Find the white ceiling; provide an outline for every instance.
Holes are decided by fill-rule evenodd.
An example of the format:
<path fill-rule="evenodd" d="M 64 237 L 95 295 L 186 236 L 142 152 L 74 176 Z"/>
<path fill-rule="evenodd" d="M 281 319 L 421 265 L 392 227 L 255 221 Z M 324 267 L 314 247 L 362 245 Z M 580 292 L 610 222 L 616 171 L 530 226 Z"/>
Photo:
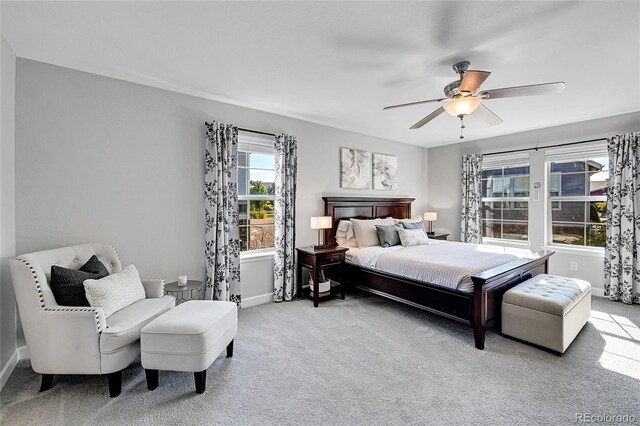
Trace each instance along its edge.
<path fill-rule="evenodd" d="M 302 119 L 322 124 L 417 145 L 432 146 L 458 142 L 459 120 L 444 114 L 418 131 L 408 128 L 438 106 L 431 104 L 383 112 L 384 105 L 442 96 L 442 88 L 456 78 L 450 66 L 459 59 L 471 60 L 473 68 L 493 72 L 482 88 L 494 88 L 563 80 L 568 84 L 564 93 L 549 96 L 490 100 L 486 104 L 505 121 L 495 128 L 469 117 L 465 131 L 467 140 L 476 139 L 640 110 L 640 2 L 451 2 L 137 2 L 1 2 L 1 31 L 17 56 Z"/>

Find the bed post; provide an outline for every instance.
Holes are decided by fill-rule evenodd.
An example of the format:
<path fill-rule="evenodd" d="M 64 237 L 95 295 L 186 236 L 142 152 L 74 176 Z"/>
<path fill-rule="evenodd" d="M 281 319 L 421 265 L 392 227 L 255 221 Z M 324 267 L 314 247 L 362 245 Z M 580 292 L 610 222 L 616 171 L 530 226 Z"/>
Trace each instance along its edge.
<path fill-rule="evenodd" d="M 473 330 L 475 345 L 476 349 L 482 350 L 484 349 L 485 337 L 485 331 L 483 317 L 484 308 L 483 301 L 484 282 L 477 282 L 474 278 L 474 293 L 472 313 L 472 319 L 471 323 Z"/>

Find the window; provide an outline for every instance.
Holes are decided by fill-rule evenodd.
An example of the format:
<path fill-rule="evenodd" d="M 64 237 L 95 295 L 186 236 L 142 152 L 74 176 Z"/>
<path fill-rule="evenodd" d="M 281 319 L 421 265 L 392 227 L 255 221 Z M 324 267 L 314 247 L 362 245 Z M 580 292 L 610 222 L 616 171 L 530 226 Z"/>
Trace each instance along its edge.
<path fill-rule="evenodd" d="M 245 132 L 239 132 L 238 172 L 239 225 L 241 245 L 241 251 L 258 250 L 274 247 L 274 213 L 275 191 L 275 160 L 272 140 L 262 140 L 245 134 Z"/>
<path fill-rule="evenodd" d="M 483 163 L 482 182 L 482 204 L 481 208 L 483 231 L 483 237 L 500 239 L 528 241 L 529 198 L 529 186 L 530 174 L 528 158 L 504 157 L 491 159 L 487 157 Z"/>
<path fill-rule="evenodd" d="M 547 153 L 549 217 L 549 240 L 554 244 L 562 244 L 578 246 L 601 247 L 605 246 L 608 175 L 608 159 L 606 151 L 601 148 L 596 151 L 582 148 L 580 153 L 573 152 L 557 153 Z"/>

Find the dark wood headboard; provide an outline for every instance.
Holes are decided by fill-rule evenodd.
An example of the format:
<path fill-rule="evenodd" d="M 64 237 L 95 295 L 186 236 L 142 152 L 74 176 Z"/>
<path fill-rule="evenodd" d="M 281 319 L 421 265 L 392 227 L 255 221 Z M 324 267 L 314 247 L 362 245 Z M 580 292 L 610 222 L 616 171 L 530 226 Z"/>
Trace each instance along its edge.
<path fill-rule="evenodd" d="M 411 218 L 411 205 L 415 198 L 394 198 L 372 197 L 352 197 L 323 197 L 325 207 L 324 212 L 325 216 L 331 216 L 333 227 L 325 231 L 325 241 L 331 245 L 335 245 L 335 232 L 340 220 L 347 220 L 351 218 L 368 219 L 392 217 L 401 219 L 406 218 Z"/>

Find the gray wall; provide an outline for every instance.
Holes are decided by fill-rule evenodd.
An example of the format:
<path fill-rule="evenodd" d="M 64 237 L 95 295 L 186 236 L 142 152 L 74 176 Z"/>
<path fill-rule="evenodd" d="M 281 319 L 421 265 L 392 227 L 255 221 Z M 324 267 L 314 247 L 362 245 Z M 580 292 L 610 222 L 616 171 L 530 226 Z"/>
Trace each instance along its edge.
<path fill-rule="evenodd" d="M 173 279 L 181 273 L 202 279 L 204 274 L 203 193 L 204 121 L 219 120 L 247 128 L 276 133 L 285 132 L 297 136 L 299 164 L 297 207 L 297 246 L 315 243 L 318 234 L 309 228 L 309 217 L 323 213 L 322 195 L 415 196 L 415 212 L 419 215 L 426 205 L 422 192 L 426 185 L 423 169 L 425 149 L 271 114 L 18 58 L 17 69 L 16 127 L 17 251 L 21 253 L 90 241 L 109 241 L 117 247 L 124 263 L 135 263 L 143 276 Z M 339 186 L 339 147 L 351 147 L 398 155 L 400 185 L 396 191 L 341 190 Z M 242 264 L 243 298 L 272 293 L 272 259 L 252 260 Z"/>
<path fill-rule="evenodd" d="M 16 308 L 8 261 L 15 256 L 16 240 L 15 207 L 15 95 L 16 60 L 15 53 L 1 36 L 1 68 L 0 73 L 1 77 L 0 88 L 1 107 L 0 118 L 1 125 L 0 158 L 0 319 L 0 369 L 3 369 L 16 353 Z"/>
<path fill-rule="evenodd" d="M 432 148 L 428 149 L 428 209 L 438 212 L 438 221 L 434 223 L 434 230 L 452 233 L 452 239 L 459 240 L 460 236 L 461 182 L 461 157 L 465 154 L 494 152 L 514 149 L 548 145 L 610 136 L 640 129 L 640 112 L 626 114 L 532 131 Z M 567 250 L 560 253 L 560 248 L 550 261 L 552 273 L 590 280 L 595 288 L 602 289 L 604 280 L 603 254 L 598 254 Z M 545 227 L 544 222 L 545 214 L 544 201 L 532 202 L 530 209 L 530 245 L 532 250 L 539 250 L 544 244 Z M 536 181 L 544 182 L 544 175 L 539 173 L 544 169 L 544 150 L 529 152 L 532 169 L 531 184 Z M 578 272 L 571 271 L 568 264 L 572 261 L 578 262 Z"/>

